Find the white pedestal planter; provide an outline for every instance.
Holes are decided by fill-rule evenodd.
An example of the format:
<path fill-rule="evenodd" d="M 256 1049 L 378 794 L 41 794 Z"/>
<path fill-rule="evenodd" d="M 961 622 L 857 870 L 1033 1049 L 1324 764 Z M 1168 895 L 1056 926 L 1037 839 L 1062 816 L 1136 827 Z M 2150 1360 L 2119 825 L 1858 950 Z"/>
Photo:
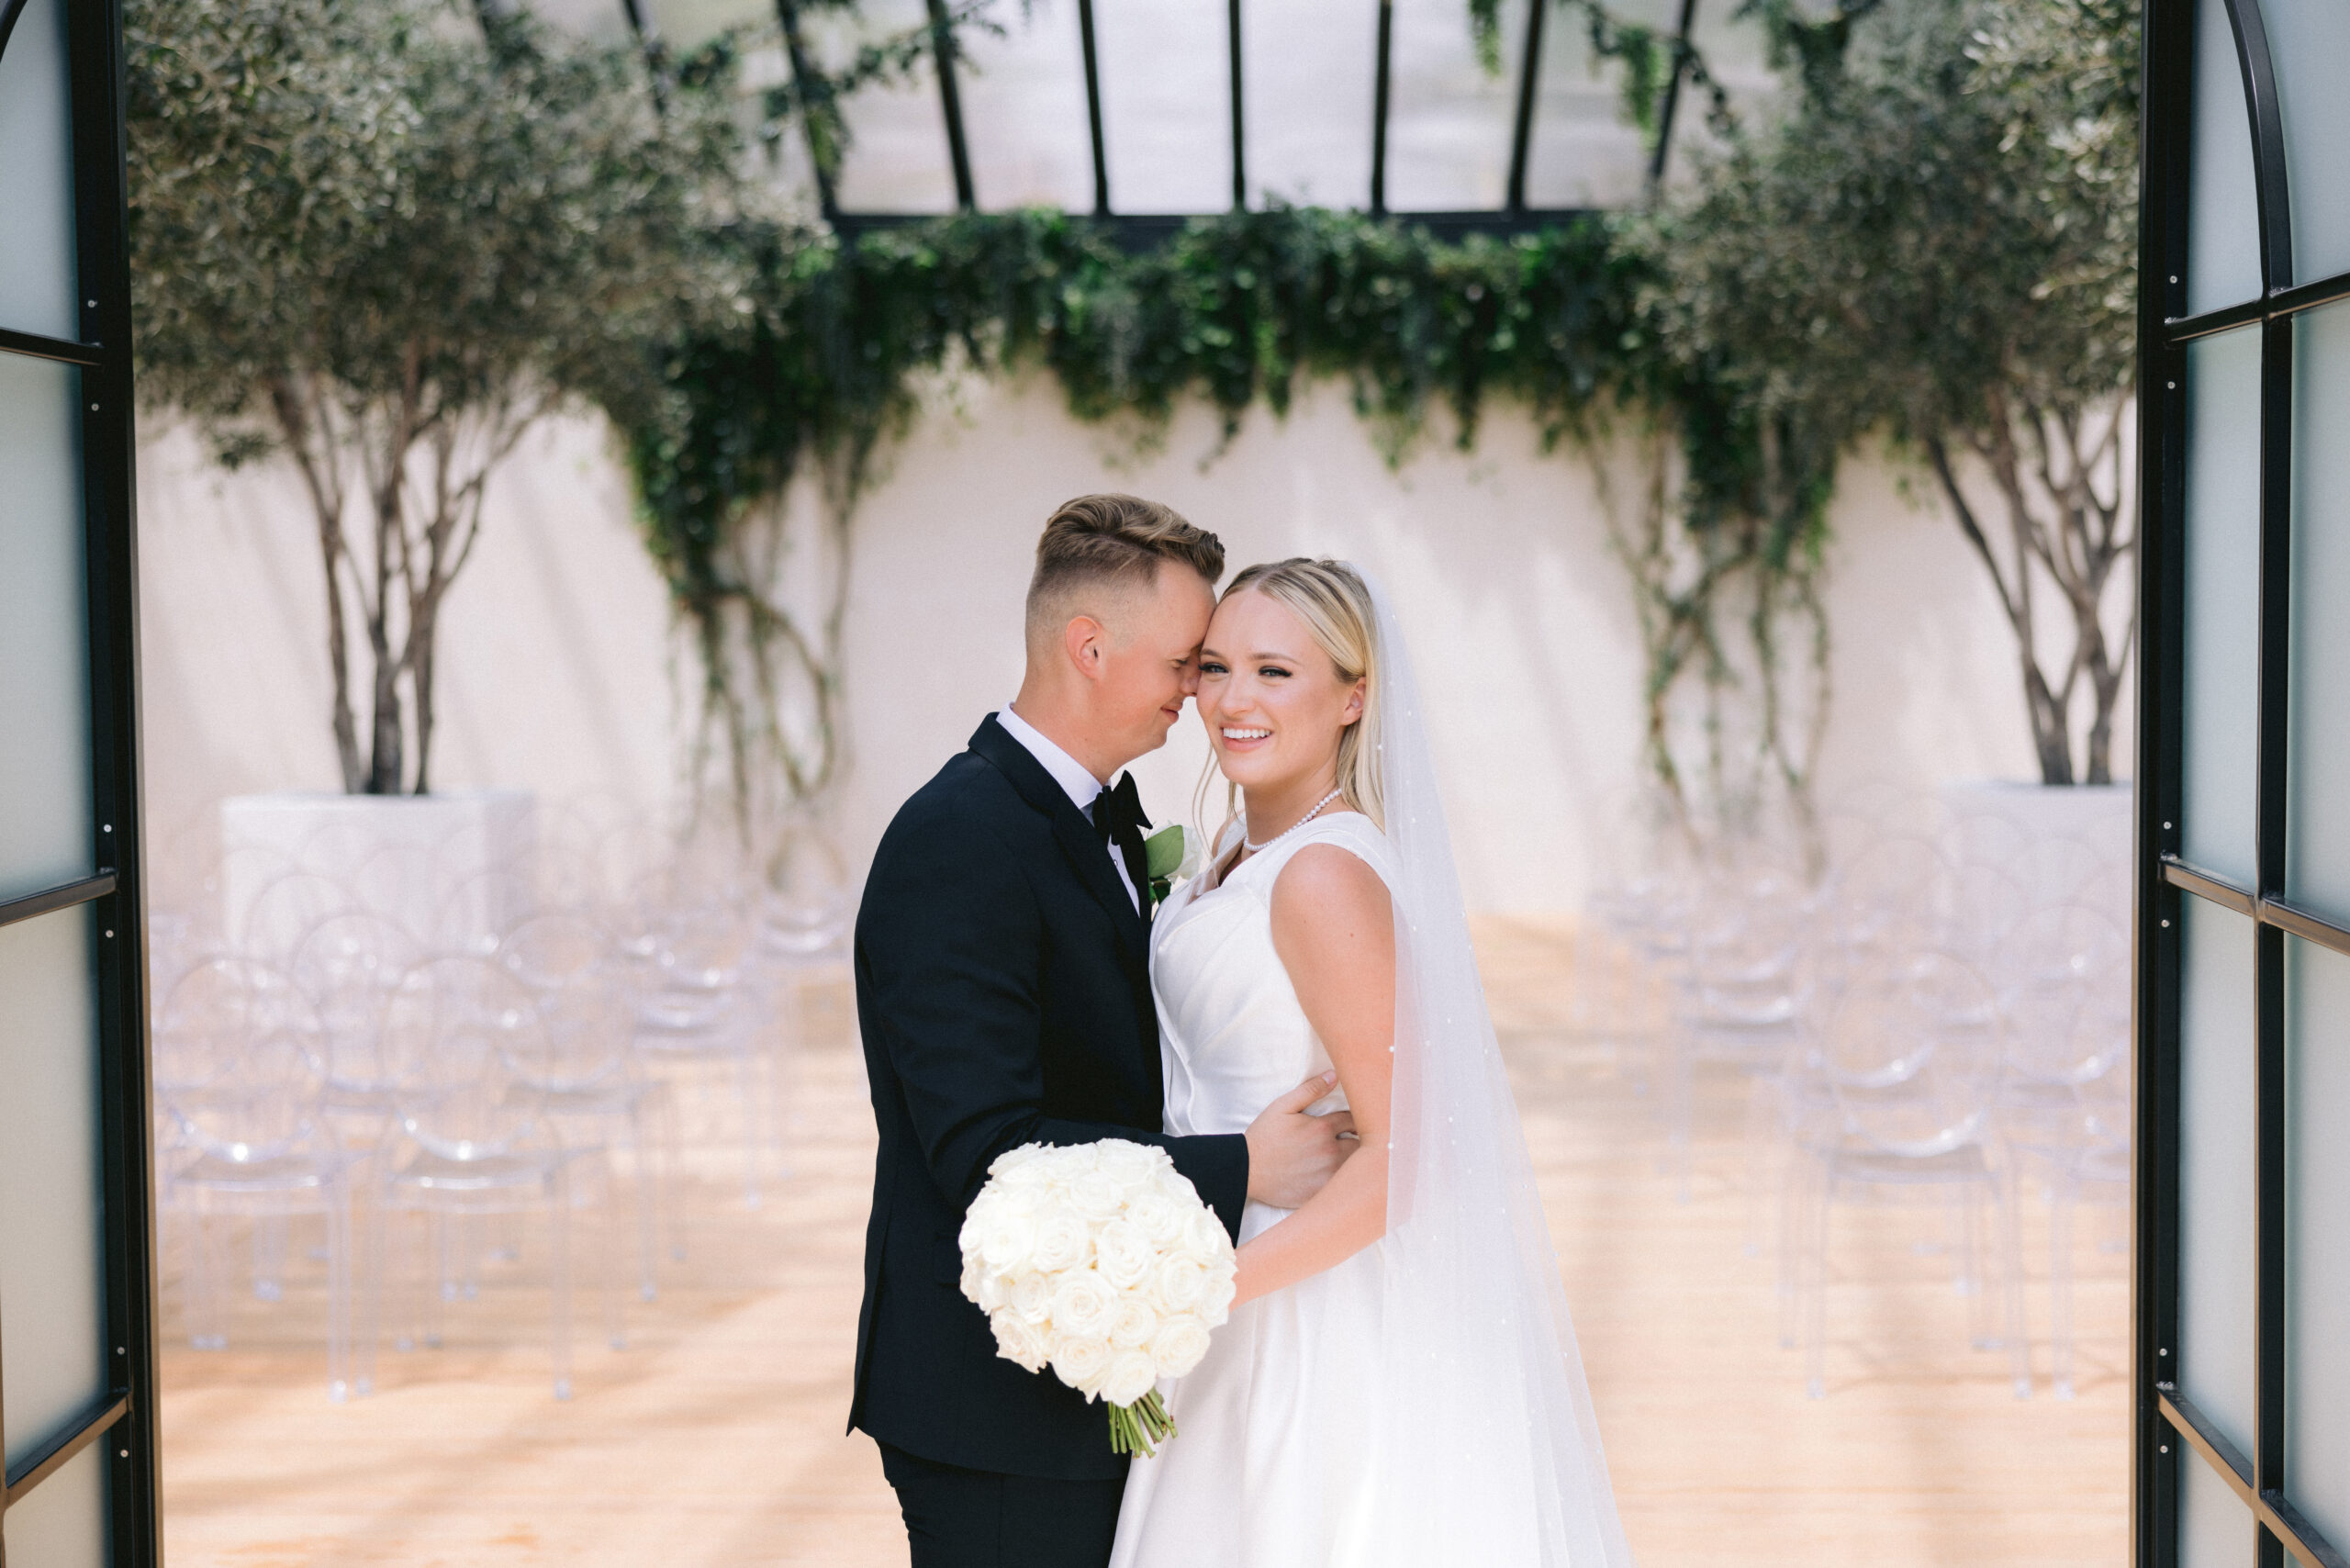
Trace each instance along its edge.
<path fill-rule="evenodd" d="M 2101 786 L 2056 786 L 1995 780 L 1953 782 L 1942 787 L 1942 798 L 1950 818 L 1953 858 L 1961 858 L 1968 844 L 1992 851 L 2009 846 L 2005 870 L 2017 877 L 2033 908 L 2072 901 L 2090 903 L 2126 926 L 2130 911 L 2133 787 L 2128 783 Z M 2104 870 L 2086 885 L 2078 878 L 2084 859 L 2076 846 Z"/>
<path fill-rule="evenodd" d="M 260 956 L 285 956 L 317 919 L 343 909 L 363 910 L 394 919 L 429 947 L 455 950 L 476 945 L 524 913 L 535 873 L 535 801 L 528 791 L 486 789 L 413 798 L 292 791 L 229 798 L 221 804 L 223 928 L 236 946 Z"/>

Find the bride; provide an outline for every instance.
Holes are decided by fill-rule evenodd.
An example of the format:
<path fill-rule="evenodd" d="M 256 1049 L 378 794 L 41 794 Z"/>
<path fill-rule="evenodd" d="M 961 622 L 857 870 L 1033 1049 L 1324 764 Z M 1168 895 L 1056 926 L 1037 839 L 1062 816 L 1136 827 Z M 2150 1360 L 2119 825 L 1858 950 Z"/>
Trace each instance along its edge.
<path fill-rule="evenodd" d="M 1222 834 L 1207 870 L 1175 890 L 1153 924 L 1152 963 L 1170 1135 L 1239 1132 L 1271 1097 L 1321 1070 L 1352 1114 L 1361 1146 L 1318 1194 L 1292 1212 L 1249 1203 L 1240 1230 L 1237 1305 L 1200 1367 L 1167 1390 L 1179 1434 L 1129 1470 L 1112 1568 L 1619 1568 L 1629 1564 L 1550 1243 L 1468 940 L 1416 688 L 1390 608 L 1347 563 L 1294 559 L 1244 570 L 1223 594 L 1202 648 L 1197 706 L 1221 769 L 1244 806 Z"/>

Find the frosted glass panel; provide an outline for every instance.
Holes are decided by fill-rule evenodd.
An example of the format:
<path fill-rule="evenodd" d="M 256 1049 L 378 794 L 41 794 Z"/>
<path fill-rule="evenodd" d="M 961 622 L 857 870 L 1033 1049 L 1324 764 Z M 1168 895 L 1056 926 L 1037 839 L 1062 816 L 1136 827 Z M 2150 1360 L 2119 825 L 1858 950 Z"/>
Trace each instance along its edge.
<path fill-rule="evenodd" d="M 952 167 L 936 81 L 927 55 L 907 82 L 870 84 L 851 95 L 841 106 L 849 140 L 835 188 L 841 207 L 852 212 L 944 213 L 956 207 Z M 808 47 L 831 69 L 842 69 L 854 60 L 859 41 L 876 36 L 896 37 L 928 23 L 924 0 L 863 0 L 854 14 L 802 8 Z"/>
<path fill-rule="evenodd" d="M 10 353 L 0 358 L 0 900 L 86 877 L 92 872 L 86 621 L 77 398 L 81 375 L 73 367 Z"/>
<path fill-rule="evenodd" d="M 1231 207 L 1228 35 L 1225 7 L 1194 0 L 1102 0 L 1095 12 L 1111 200 L 1115 211 L 1140 214 L 1221 212 Z"/>
<path fill-rule="evenodd" d="M 1388 206 L 1396 212 L 1499 208 L 1505 201 L 1516 79 L 1527 17 L 1524 0 L 1505 0 L 1498 6 L 1503 69 L 1499 74 L 1488 73 L 1477 61 L 1468 8 L 1458 0 L 1395 0 L 1393 10 L 1386 187 Z M 1572 25 L 1571 13 L 1560 10 L 1548 18 L 1551 26 Z"/>
<path fill-rule="evenodd" d="M 2343 65 L 2350 60 L 2350 6 L 2342 0 L 2263 0 L 2262 10 L 2270 40 L 2287 148 L 2288 180 L 2293 204 L 2294 280 L 2312 280 L 2350 271 L 2350 95 L 2343 91 Z"/>
<path fill-rule="evenodd" d="M 2250 885 L 2255 874 L 2258 543 L 2260 359 L 2257 327 L 2196 341 L 2188 346 L 2186 525 L 2184 847 L 2188 860 Z"/>
<path fill-rule="evenodd" d="M 2250 918 L 2189 895 L 2179 900 L 2182 924 L 2180 1224 L 2181 1343 L 2177 1351 L 2184 1392 L 2239 1449 L 2250 1453 L 2255 1427 L 2255 1078 L 2254 927 Z"/>
<path fill-rule="evenodd" d="M 2350 1540 L 2350 1335 L 2344 1332 L 2344 1306 L 2350 1302 L 2350 958 L 2288 936 L 2287 980 L 2288 1014 L 2288 1494 L 2332 1541 Z"/>
<path fill-rule="evenodd" d="M 1024 12 L 1007 7 L 998 18 L 1007 29 L 1001 39 L 978 28 L 966 29 L 961 40 L 967 58 L 957 79 L 977 203 L 990 211 L 1040 205 L 1078 212 L 1091 211 L 1094 200 L 1077 0 L 1033 0 Z"/>
<path fill-rule="evenodd" d="M 1529 149 L 1527 200 L 1534 207 L 1617 207 L 1637 204 L 1644 191 L 1650 155 L 1649 136 L 1631 123 L 1622 109 L 1623 66 L 1617 62 L 1595 62 L 1588 30 L 1580 13 L 1561 6 L 1546 17 L 1542 66 Z M 1669 37 L 1678 23 L 1679 0 L 1617 0 L 1608 6 L 1611 15 Z M 1706 107 L 1702 94 L 1685 85 L 1676 115 L 1702 120 Z"/>
<path fill-rule="evenodd" d="M 106 1456 L 113 1451 L 103 1439 L 69 1462 L 8 1510 L 0 1532 L 5 1534 L 6 1559 L 12 1568 L 100 1568 L 107 1562 Z"/>
<path fill-rule="evenodd" d="M 2338 922 L 2350 923 L 2350 444 L 2343 437 L 2350 428 L 2350 305 L 2337 305 L 2300 316 L 2295 323 L 2294 565 L 2288 787 L 2288 887 L 2292 899 Z"/>
<path fill-rule="evenodd" d="M 1377 4 L 1334 6 L 1257 3 L 1242 6 L 1248 178 L 1252 207 L 1271 199 L 1360 209 L 1369 206 L 1376 67 Z"/>
<path fill-rule="evenodd" d="M 2181 1568 L 2256 1568 L 2257 1528 L 2251 1513 L 2223 1480 L 2199 1454 L 2188 1450 L 2179 1460 L 2181 1484 L 2178 1506 L 2177 1562 Z M 2186 1446 L 2173 1439 L 2175 1451 Z"/>
<path fill-rule="evenodd" d="M 0 928 L 0 1442 L 10 1467 L 95 1403 L 105 1388 L 96 1054 L 88 909 L 75 907 Z"/>
<path fill-rule="evenodd" d="M 2249 118 L 2232 34 L 2222 0 L 2198 0 L 2190 181 L 2188 303 L 2192 314 L 2258 297 L 2260 290 L 2256 197 Z"/>
<path fill-rule="evenodd" d="M 0 207 L 8 220 L 7 241 L 0 246 L 0 327 L 78 341 L 67 59 L 62 26 L 66 0 L 29 0 L 0 57 Z"/>

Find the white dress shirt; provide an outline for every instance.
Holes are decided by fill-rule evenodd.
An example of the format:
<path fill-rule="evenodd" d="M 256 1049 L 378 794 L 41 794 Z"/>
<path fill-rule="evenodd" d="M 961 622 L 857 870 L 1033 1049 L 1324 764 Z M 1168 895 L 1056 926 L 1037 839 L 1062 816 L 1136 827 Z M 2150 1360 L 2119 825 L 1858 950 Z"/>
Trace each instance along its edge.
<path fill-rule="evenodd" d="M 1021 717 L 1008 704 L 995 714 L 1001 726 L 1035 757 L 1082 813 L 1091 820 L 1093 804 L 1106 786 L 1065 750 Z M 1104 848 L 1118 879 L 1139 913 L 1140 899 L 1116 846 L 1104 840 Z"/>

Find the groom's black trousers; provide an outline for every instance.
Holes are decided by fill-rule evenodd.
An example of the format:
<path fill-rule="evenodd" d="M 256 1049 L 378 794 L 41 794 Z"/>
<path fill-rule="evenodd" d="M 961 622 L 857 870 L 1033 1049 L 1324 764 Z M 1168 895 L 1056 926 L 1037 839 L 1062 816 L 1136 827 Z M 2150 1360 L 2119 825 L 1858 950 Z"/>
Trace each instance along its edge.
<path fill-rule="evenodd" d="M 1125 1484 L 1123 1480 L 1053 1480 L 969 1470 L 921 1458 L 885 1443 L 880 1445 L 885 1474 L 898 1495 L 912 1549 L 912 1568 L 1103 1568 L 1110 1559 Z"/>

